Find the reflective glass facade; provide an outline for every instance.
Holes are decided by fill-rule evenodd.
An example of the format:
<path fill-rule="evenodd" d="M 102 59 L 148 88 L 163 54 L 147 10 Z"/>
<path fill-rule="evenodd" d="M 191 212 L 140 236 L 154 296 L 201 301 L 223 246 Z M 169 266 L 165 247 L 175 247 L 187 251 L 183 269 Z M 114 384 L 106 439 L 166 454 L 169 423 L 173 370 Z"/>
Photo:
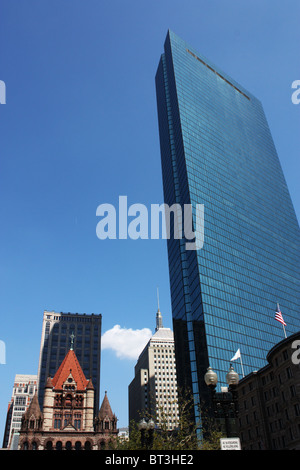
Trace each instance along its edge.
<path fill-rule="evenodd" d="M 225 378 L 233 354 L 240 348 L 245 375 L 265 365 L 267 352 L 278 342 L 284 339 L 282 325 L 274 319 L 277 301 L 281 307 L 288 335 L 300 330 L 299 306 L 300 248 L 299 226 L 261 102 L 231 78 L 172 32 L 168 32 L 156 76 L 157 103 L 165 204 L 175 204 L 204 204 L 205 233 L 203 249 L 196 251 L 186 251 L 185 240 L 168 239 L 168 254 L 174 335 L 175 339 L 178 387 L 191 387 L 196 398 L 206 398 L 207 389 L 203 377 L 209 365 L 218 373 L 219 384 L 226 385 Z M 233 365 L 241 377 L 242 371 L 239 359 Z"/>

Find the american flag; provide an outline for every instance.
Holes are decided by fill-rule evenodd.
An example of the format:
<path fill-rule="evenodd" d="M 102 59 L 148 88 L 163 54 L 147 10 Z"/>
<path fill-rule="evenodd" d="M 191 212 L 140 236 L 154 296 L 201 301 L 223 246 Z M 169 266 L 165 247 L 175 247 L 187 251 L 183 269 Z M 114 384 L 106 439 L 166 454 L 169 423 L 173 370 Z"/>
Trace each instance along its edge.
<path fill-rule="evenodd" d="M 278 303 L 277 305 L 277 309 L 275 313 L 275 320 L 279 321 L 281 323 L 285 326 L 286 326 L 286 323 L 284 322 L 282 314 Z"/>

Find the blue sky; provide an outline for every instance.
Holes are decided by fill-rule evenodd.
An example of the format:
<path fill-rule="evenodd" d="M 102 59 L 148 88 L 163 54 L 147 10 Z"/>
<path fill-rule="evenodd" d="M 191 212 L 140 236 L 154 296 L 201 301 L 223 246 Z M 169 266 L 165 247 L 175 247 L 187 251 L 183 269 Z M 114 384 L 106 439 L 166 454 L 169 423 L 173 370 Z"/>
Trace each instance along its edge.
<path fill-rule="evenodd" d="M 37 373 L 43 310 L 89 313 L 103 313 L 103 332 L 120 330 L 123 334 L 118 351 L 111 349 L 109 340 L 102 352 L 101 369 L 101 399 L 106 390 L 121 427 L 127 425 L 128 386 L 133 377 L 135 358 L 126 357 L 137 335 L 136 330 L 154 329 L 157 305 L 156 290 L 159 286 L 161 308 L 165 326 L 172 327 L 166 242 L 162 240 L 99 240 L 96 236 L 96 208 L 103 203 L 118 205 L 119 195 L 128 195 L 128 204 L 143 203 L 148 207 L 163 200 L 154 78 L 168 27 L 184 39 L 262 101 L 298 217 L 300 209 L 299 186 L 300 106 L 291 103 L 292 81 L 300 79 L 299 28 L 300 4 L 298 0 L 252 0 L 241 2 L 237 0 L 125 0 L 28 0 L 24 2 L 2 0 L 0 12 L 0 79 L 6 83 L 6 104 L 0 107 L 1 154 L 0 159 L 1 222 L 0 309 L 0 338 L 6 344 L 6 364 L 0 364 L 0 438 L 2 442 L 7 404 L 10 399 L 15 374 Z M 274 224 L 274 230 L 280 230 L 280 207 Z"/>

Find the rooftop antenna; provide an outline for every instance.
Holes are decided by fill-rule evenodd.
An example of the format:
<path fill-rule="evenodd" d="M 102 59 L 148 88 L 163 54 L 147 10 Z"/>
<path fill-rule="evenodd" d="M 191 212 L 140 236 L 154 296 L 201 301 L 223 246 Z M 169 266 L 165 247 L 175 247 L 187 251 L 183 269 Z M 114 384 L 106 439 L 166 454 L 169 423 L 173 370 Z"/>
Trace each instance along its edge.
<path fill-rule="evenodd" d="M 156 315 L 156 331 L 157 331 L 161 328 L 163 328 L 162 317 L 159 307 L 159 292 L 157 287 L 157 295 L 158 309 Z"/>

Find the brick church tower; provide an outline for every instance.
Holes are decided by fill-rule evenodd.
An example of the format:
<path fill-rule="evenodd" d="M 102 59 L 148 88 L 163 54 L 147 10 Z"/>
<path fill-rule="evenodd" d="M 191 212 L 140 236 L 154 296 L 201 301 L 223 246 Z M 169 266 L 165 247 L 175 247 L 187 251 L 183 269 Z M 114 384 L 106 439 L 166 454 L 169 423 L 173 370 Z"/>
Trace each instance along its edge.
<path fill-rule="evenodd" d="M 20 434 L 19 449 L 24 450 L 70 450 L 74 449 L 97 450 L 106 448 L 118 433 L 116 416 L 112 412 L 106 392 L 103 402 L 96 418 L 94 410 L 94 388 L 91 379 L 87 381 L 71 344 L 71 347 L 53 378 L 48 377 L 45 388 L 43 407 L 42 413 L 39 405 L 37 395 L 35 395 L 27 411 L 23 416 Z"/>

